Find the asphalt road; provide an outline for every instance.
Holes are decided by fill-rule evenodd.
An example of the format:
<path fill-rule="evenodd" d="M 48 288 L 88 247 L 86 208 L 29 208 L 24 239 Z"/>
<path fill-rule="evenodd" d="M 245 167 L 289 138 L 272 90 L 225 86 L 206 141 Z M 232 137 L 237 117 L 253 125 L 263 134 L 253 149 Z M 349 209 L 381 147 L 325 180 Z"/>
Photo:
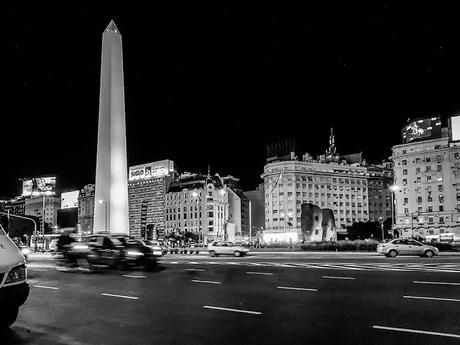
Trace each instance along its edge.
<path fill-rule="evenodd" d="M 16 322 L 9 331 L 0 335 L 0 344 L 199 344 L 460 344 L 460 256 L 442 256 L 433 258 L 403 257 L 391 259 L 371 254 L 277 253 L 258 253 L 253 256 L 238 258 L 195 255 L 166 255 L 162 258 L 161 269 L 154 272 L 130 271 L 113 271 L 97 274 L 57 272 L 50 256 L 34 257 L 29 266 L 31 293 Z"/>

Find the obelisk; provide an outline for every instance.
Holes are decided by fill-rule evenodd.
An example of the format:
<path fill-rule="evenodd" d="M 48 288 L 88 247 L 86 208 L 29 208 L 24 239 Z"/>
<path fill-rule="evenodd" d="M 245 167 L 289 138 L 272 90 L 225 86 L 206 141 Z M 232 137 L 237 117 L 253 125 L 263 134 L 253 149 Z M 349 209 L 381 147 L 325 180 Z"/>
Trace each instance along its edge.
<path fill-rule="evenodd" d="M 129 233 L 127 158 L 125 114 L 122 45 L 122 39 L 118 29 L 112 19 L 102 35 L 102 47 L 99 114 L 95 192 L 94 218 L 93 229 L 94 233 L 105 231 L 112 233 Z"/>

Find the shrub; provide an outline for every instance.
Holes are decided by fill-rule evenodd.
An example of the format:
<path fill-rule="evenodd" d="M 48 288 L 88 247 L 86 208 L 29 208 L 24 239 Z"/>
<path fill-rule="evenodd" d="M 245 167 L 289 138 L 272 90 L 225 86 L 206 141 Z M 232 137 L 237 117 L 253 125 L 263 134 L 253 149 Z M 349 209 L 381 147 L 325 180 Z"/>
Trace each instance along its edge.
<path fill-rule="evenodd" d="M 343 240 L 335 242 L 310 242 L 300 245 L 301 249 L 307 251 L 375 251 L 377 246 L 378 242 L 374 240 L 356 240 L 352 241 L 348 240 Z"/>

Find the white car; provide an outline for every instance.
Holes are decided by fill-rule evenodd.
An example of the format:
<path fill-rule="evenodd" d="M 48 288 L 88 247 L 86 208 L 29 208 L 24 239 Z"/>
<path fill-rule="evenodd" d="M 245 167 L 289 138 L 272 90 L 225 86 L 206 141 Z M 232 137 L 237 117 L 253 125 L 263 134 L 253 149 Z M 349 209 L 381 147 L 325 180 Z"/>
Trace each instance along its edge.
<path fill-rule="evenodd" d="M 236 245 L 230 242 L 225 242 L 217 243 L 219 242 L 208 243 L 208 250 L 211 256 L 224 255 L 233 255 L 237 257 L 245 255 L 249 252 L 249 249 L 243 247 L 238 245 Z"/>

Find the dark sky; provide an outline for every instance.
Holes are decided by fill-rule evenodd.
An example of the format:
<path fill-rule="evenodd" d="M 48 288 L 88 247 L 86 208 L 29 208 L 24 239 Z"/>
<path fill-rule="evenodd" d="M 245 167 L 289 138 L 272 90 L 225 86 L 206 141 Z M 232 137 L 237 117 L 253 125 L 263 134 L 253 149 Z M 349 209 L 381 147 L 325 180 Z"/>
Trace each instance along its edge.
<path fill-rule="evenodd" d="M 57 7 L 48 5 L 3 7 L 0 16 L 2 74 L 1 124 L 2 162 L 0 168 L 0 195 L 14 195 L 20 192 L 19 176 L 58 175 L 58 186 L 64 189 L 79 188 L 94 181 L 95 171 L 101 42 L 102 34 L 110 19 L 114 19 L 123 37 L 128 149 L 128 164 L 133 165 L 168 158 L 176 162 L 180 171 L 206 172 L 209 162 L 212 172 L 240 177 L 245 188 L 255 187 L 263 170 L 266 142 L 295 136 L 300 154 L 306 151 L 315 155 L 326 150 L 330 126 L 334 127 L 339 154 L 363 151 L 368 161 L 378 162 L 390 155 L 392 145 L 400 143 L 400 130 L 408 118 L 439 114 L 446 118 L 460 107 L 460 5 L 447 5 L 432 1 L 431 5 L 373 1 L 367 5 L 351 3 L 276 7 L 262 3 L 249 5 L 202 4 L 166 4 L 143 7 L 136 2 L 127 2 L 120 8 L 113 2 L 102 5 Z"/>

